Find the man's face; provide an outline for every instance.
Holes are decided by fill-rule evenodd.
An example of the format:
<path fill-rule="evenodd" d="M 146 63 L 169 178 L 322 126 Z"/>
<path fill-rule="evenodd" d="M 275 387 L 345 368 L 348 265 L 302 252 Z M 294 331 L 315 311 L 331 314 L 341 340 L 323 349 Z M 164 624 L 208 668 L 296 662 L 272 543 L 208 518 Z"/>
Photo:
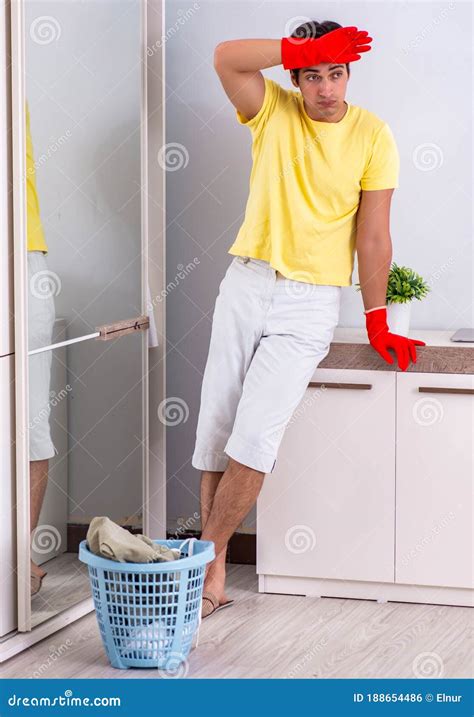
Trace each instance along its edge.
<path fill-rule="evenodd" d="M 299 87 L 303 96 L 305 103 L 312 115 L 320 116 L 329 120 L 340 115 L 344 110 L 344 101 L 348 79 L 346 64 L 322 63 L 308 68 L 299 69 L 298 83 L 291 74 L 291 79 L 294 86 Z"/>

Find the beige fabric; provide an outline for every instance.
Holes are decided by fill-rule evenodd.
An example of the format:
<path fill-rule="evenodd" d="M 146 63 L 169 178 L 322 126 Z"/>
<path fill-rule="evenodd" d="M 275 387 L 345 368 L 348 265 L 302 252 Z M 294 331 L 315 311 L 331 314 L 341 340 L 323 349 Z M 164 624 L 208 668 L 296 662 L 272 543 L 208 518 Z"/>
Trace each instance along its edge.
<path fill-rule="evenodd" d="M 162 545 L 155 544 L 151 539 L 144 535 L 134 535 L 105 516 L 92 518 L 86 538 L 89 549 L 94 553 L 102 557 L 120 562 L 127 562 L 142 563 L 172 561 L 179 558 L 181 552 L 176 548 L 172 549 Z"/>

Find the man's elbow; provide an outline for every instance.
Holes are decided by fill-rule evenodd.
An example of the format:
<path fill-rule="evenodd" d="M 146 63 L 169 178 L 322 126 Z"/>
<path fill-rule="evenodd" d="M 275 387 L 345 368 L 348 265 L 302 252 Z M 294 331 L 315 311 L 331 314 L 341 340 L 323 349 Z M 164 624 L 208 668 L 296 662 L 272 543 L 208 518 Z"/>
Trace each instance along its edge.
<path fill-rule="evenodd" d="M 218 44 L 215 48 L 214 52 L 213 61 L 214 69 L 218 70 L 222 65 L 225 60 L 226 51 L 228 50 L 229 45 L 231 41 L 223 41 Z"/>
<path fill-rule="evenodd" d="M 392 243 L 390 233 L 387 231 L 371 233 L 364 231 L 357 233 L 355 246 L 357 253 L 370 254 L 376 253 L 391 258 L 392 254 Z"/>

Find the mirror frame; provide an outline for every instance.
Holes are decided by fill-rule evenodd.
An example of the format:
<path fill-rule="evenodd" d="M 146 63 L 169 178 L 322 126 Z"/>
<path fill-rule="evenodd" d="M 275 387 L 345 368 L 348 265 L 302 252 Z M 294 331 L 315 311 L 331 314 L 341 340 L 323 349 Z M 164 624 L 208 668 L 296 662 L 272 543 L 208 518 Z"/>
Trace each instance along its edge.
<path fill-rule="evenodd" d="M 31 632 L 30 557 L 30 505 L 28 389 L 29 385 L 28 364 L 28 321 L 26 212 L 26 142 L 25 102 L 26 98 L 25 65 L 25 0 L 17 0 L 11 3 L 11 39 L 12 141 L 14 288 L 14 321 L 16 440 L 16 504 L 15 508 L 17 547 L 17 619 L 19 632 Z M 137 0 L 140 14 L 141 80 L 140 94 L 141 98 L 140 106 L 141 208 L 141 315 L 148 314 L 148 151 L 147 47 L 147 0 Z M 150 522 L 149 497 L 149 379 L 148 330 L 142 333 L 142 422 L 143 430 L 142 453 L 143 474 L 142 478 L 143 532 L 147 533 Z M 93 609 L 92 598 L 88 598 L 58 613 L 62 616 L 71 609 L 79 617 Z M 46 623 L 41 623 L 32 629 L 40 628 Z"/>

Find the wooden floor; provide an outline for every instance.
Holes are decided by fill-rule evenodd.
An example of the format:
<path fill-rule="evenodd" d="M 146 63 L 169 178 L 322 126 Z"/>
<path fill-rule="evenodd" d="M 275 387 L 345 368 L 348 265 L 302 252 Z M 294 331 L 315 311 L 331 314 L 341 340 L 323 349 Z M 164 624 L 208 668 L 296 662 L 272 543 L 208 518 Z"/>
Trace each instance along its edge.
<path fill-rule="evenodd" d="M 60 613 L 65 609 L 91 596 L 90 584 L 87 566 L 78 559 L 77 553 L 63 553 L 47 562 L 42 564 L 42 568 L 48 572 L 43 581 L 42 586 L 39 592 L 31 597 L 31 623 L 33 627 Z"/>
<path fill-rule="evenodd" d="M 255 566 L 228 565 L 227 592 L 237 603 L 202 621 L 198 648 L 192 651 L 180 674 L 189 678 L 402 678 L 426 677 L 472 678 L 474 673 L 472 656 L 473 612 L 470 608 L 396 603 L 379 604 L 373 601 L 258 594 Z M 161 678 L 160 671 L 139 669 L 121 670 L 111 668 L 103 650 L 94 612 L 1 665 L 2 678 L 137 678 Z"/>

